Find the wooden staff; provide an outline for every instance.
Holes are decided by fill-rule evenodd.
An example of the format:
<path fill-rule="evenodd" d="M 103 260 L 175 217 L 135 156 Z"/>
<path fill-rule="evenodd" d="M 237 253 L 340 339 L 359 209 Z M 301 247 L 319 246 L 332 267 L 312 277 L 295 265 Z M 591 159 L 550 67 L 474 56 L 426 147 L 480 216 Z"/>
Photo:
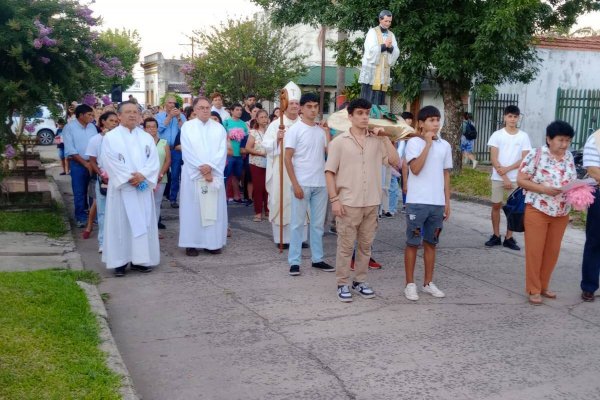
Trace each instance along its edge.
<path fill-rule="evenodd" d="M 280 186 L 279 201 L 280 199 L 279 209 L 280 235 L 279 252 L 283 253 L 283 214 L 284 192 L 284 151 L 285 153 L 283 138 L 278 138 L 278 145 L 280 150 L 279 167 L 279 182 Z M 288 95 L 287 91 L 284 87 L 280 92 L 280 119 L 279 130 L 285 130 L 284 119 L 284 113 L 287 109 L 288 105 Z"/>

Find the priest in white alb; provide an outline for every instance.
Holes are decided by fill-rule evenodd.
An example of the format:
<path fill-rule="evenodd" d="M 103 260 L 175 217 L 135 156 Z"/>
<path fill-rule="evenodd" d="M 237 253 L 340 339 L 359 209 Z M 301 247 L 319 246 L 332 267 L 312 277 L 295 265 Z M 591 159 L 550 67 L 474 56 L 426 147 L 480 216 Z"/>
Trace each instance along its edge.
<path fill-rule="evenodd" d="M 268 193 L 269 220 L 272 225 L 273 237 L 276 244 L 280 244 L 280 177 L 279 172 L 280 158 L 280 151 L 278 139 L 283 139 L 286 130 L 290 128 L 293 124 L 300 120 L 299 114 L 300 108 L 299 102 L 301 95 L 301 90 L 295 83 L 289 82 L 285 87 L 288 94 L 288 106 L 284 113 L 283 119 L 285 128 L 283 131 L 279 130 L 280 119 L 278 118 L 269 125 L 265 133 L 262 144 L 267 153 L 266 182 L 266 189 Z M 283 170 L 284 178 L 283 207 L 283 242 L 286 248 L 290 241 L 289 225 L 291 220 L 291 184 L 285 166 Z M 303 241 L 307 241 L 308 227 L 306 227 L 304 235 Z"/>
<path fill-rule="evenodd" d="M 227 135 L 223 126 L 210 118 L 211 112 L 211 106 L 208 99 L 204 97 L 196 97 L 192 106 L 197 117 L 184 123 L 181 129 L 181 147 L 184 164 L 182 168 L 179 211 L 180 221 L 179 247 L 186 248 L 186 255 L 195 257 L 199 254 L 198 249 L 202 249 L 212 254 L 219 254 L 226 243 L 227 233 L 227 211 L 224 178 L 224 171 L 227 155 Z"/>
<path fill-rule="evenodd" d="M 125 101 L 119 106 L 118 113 L 120 125 L 106 134 L 101 144 L 101 162 L 109 177 L 106 201 L 102 261 L 106 263 L 107 269 L 113 269 L 115 276 L 124 276 L 129 263 L 134 270 L 142 272 L 151 272 L 153 267 L 159 264 L 160 260 L 159 242 L 153 190 L 156 186 L 160 167 L 158 155 L 153 138 L 138 126 L 140 118 L 140 112 L 136 103 Z"/>

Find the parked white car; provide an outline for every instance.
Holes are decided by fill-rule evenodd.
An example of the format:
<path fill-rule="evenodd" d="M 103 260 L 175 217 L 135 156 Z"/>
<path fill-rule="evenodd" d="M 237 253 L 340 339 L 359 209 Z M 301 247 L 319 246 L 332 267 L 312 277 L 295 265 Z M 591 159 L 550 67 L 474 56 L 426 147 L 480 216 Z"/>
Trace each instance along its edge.
<path fill-rule="evenodd" d="M 34 115 L 26 118 L 25 124 L 33 127 L 32 133 L 24 129 L 24 134 L 27 134 L 32 137 L 37 137 L 39 145 L 49 145 L 53 144 L 57 131 L 56 123 L 49 109 L 44 106 L 40 106 Z M 20 116 L 16 112 L 13 116 L 13 122 L 12 129 L 16 134 L 16 130 L 20 122 Z"/>

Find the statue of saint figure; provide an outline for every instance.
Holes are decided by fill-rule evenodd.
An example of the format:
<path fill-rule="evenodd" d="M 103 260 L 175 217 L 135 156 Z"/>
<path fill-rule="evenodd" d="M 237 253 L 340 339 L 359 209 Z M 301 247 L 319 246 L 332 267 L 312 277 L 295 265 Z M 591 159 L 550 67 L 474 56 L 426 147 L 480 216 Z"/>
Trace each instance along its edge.
<path fill-rule="evenodd" d="M 399 51 L 396 39 L 394 35 L 389 29 L 392 22 L 392 13 L 387 10 L 382 10 L 379 15 L 379 26 L 370 29 L 366 36 L 364 44 L 364 51 L 359 79 L 361 86 L 361 97 L 370 101 L 375 105 L 383 105 L 385 101 L 385 94 L 390 84 L 390 69 L 395 63 L 399 56 Z"/>

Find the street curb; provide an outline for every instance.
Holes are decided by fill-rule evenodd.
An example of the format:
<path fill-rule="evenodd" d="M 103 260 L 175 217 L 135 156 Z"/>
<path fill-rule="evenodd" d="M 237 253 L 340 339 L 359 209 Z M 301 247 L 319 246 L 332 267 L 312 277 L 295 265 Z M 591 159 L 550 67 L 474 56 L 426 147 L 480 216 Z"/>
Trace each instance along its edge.
<path fill-rule="evenodd" d="M 462 201 L 470 202 L 482 205 L 491 206 L 492 202 L 488 199 L 479 197 L 472 195 L 465 194 L 458 192 L 451 192 L 451 199 Z"/>
<path fill-rule="evenodd" d="M 104 303 L 96 286 L 78 280 L 77 283 L 85 293 L 89 303 L 91 311 L 95 316 L 99 326 L 100 348 L 107 356 L 106 361 L 108 367 L 122 378 L 120 393 L 122 396 L 123 400 L 141 400 L 137 393 L 128 370 L 122 358 L 108 324 L 108 316 Z"/>
<path fill-rule="evenodd" d="M 77 250 L 74 234 L 69 220 L 66 206 L 57 184 L 53 176 L 48 174 L 49 170 L 46 170 L 46 176 L 48 180 L 52 197 L 60 206 L 62 210 L 63 222 L 67 231 L 64 236 L 68 236 L 73 246 L 74 251 L 71 252 L 65 255 L 69 269 L 76 270 L 84 270 L 81 256 Z"/>

